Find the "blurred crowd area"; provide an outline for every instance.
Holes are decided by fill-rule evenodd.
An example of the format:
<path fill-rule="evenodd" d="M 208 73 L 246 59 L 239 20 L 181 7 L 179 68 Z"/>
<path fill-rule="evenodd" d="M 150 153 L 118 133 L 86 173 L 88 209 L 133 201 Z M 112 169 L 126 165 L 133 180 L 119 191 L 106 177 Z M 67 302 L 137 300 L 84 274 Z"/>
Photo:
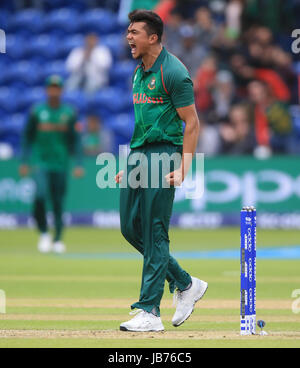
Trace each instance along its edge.
<path fill-rule="evenodd" d="M 135 65 L 125 39 L 128 12 L 137 8 L 151 9 L 157 12 L 165 22 L 164 45 L 186 65 L 194 81 L 196 105 L 201 124 L 198 151 L 210 156 L 225 154 L 236 155 L 254 155 L 259 158 L 266 158 L 274 154 L 300 154 L 300 115 L 299 100 L 300 68 L 299 55 L 292 53 L 292 31 L 300 27 L 300 0 L 112 0 L 2 0 L 0 6 L 0 28 L 6 30 L 6 54 L 0 54 L 0 143 L 12 146 L 15 154 L 19 152 L 21 135 L 31 106 L 45 98 L 44 79 L 51 74 L 59 74 L 65 78 L 65 89 L 64 100 L 77 107 L 83 132 L 83 144 L 86 155 L 94 155 L 106 151 L 117 152 L 119 145 L 129 144 L 134 125 L 134 118 L 131 91 L 131 78 Z"/>

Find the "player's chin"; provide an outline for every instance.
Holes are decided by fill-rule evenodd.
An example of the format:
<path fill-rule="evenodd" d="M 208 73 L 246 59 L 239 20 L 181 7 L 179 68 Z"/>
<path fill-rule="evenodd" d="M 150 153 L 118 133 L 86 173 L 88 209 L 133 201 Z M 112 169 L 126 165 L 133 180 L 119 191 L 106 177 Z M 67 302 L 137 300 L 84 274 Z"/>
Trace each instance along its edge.
<path fill-rule="evenodd" d="M 141 58 L 141 57 L 140 53 L 134 52 L 136 53 L 132 53 L 133 60 L 134 58 L 136 60 Z"/>

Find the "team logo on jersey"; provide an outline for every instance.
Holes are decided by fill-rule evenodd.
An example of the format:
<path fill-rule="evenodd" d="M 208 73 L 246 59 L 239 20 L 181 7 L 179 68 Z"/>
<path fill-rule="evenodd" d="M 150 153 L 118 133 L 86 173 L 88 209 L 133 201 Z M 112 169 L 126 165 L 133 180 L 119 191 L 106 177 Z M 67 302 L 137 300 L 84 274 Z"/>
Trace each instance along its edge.
<path fill-rule="evenodd" d="M 40 113 L 40 119 L 43 121 L 48 121 L 49 117 L 49 115 L 48 111 L 44 110 Z"/>
<path fill-rule="evenodd" d="M 150 90 L 154 90 L 156 87 L 156 80 L 154 76 L 151 81 L 148 85 L 148 87 Z"/>

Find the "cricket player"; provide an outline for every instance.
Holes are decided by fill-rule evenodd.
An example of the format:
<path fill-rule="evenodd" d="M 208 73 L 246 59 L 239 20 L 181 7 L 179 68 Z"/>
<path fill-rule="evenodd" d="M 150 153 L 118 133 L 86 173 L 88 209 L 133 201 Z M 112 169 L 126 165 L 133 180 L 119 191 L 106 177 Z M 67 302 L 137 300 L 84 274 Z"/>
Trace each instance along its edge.
<path fill-rule="evenodd" d="M 176 186 L 180 186 L 189 170 L 196 147 L 199 133 L 199 122 L 194 102 L 193 83 L 185 66 L 162 46 L 163 22 L 158 15 L 151 11 L 137 10 L 129 14 L 130 23 L 127 36 L 133 58 L 142 62 L 137 66 L 133 78 L 133 100 L 135 112 L 135 128 L 131 142 L 131 151 L 128 158 L 126 170 L 118 173 L 115 180 L 121 184 L 120 209 L 121 230 L 123 235 L 144 257 L 141 291 L 139 301 L 131 306 L 132 314 L 137 314 L 129 321 L 121 324 L 120 329 L 124 331 L 135 331 L 140 332 L 164 330 L 160 315 L 160 305 L 164 290 L 165 279 L 169 282 L 171 294 L 177 289 L 177 307 L 172 322 L 175 327 L 180 326 L 192 313 L 196 302 L 203 297 L 208 287 L 207 283 L 189 275 L 169 253 L 169 222 L 171 216 Z M 138 186 L 124 185 L 125 175 L 127 180 L 138 165 L 130 164 L 134 154 L 146 157 L 150 163 L 155 154 L 171 156 L 176 153 L 180 155 L 179 165 L 173 164 L 172 169 L 162 178 L 170 187 L 160 184 L 158 188 L 145 185 Z M 147 176 L 146 183 L 151 183 L 152 170 L 141 171 L 140 176 Z M 162 175 L 161 165 L 158 166 L 159 175 Z M 185 125 L 185 132 L 183 135 L 183 121 Z"/>
<path fill-rule="evenodd" d="M 62 103 L 61 98 L 63 87 L 63 81 L 60 76 L 54 75 L 49 77 L 46 82 L 47 94 L 47 102 L 38 104 L 32 108 L 24 133 L 23 139 L 22 156 L 22 164 L 20 167 L 20 176 L 27 176 L 31 171 L 36 185 L 36 190 L 33 209 L 33 215 L 36 221 L 40 236 L 38 246 L 38 250 L 42 253 L 48 253 L 52 251 L 59 253 L 63 253 L 67 250 L 62 240 L 63 226 L 63 203 L 67 185 L 67 180 L 70 155 L 74 153 L 77 158 L 77 166 L 72 174 L 76 177 L 80 177 L 84 174 L 80 164 L 81 149 L 79 133 L 76 131 L 77 115 L 73 107 Z M 46 215 L 46 204 L 49 198 L 52 204 L 55 232 L 53 240 L 49 234 Z M 29 162 L 32 155 L 31 169 L 29 166 Z"/>

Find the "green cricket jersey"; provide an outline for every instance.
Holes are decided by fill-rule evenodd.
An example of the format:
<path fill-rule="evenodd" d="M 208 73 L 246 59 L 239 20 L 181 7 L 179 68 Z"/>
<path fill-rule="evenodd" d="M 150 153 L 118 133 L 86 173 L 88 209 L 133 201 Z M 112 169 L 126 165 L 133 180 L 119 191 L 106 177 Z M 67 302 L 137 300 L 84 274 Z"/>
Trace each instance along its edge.
<path fill-rule="evenodd" d="M 80 140 L 79 135 L 76 130 L 77 116 L 74 108 L 66 104 L 62 104 L 57 108 L 50 107 L 48 103 L 42 103 L 35 106 L 32 110 L 24 133 L 23 146 L 23 161 L 28 161 L 30 150 L 32 150 L 32 157 L 33 165 L 50 170 L 64 170 L 68 167 L 69 158 L 72 153 L 79 155 Z"/>
<path fill-rule="evenodd" d="M 170 142 L 175 145 L 183 145 L 183 123 L 178 114 L 176 108 L 189 106 L 194 104 L 194 98 L 193 83 L 187 69 L 180 60 L 163 48 L 161 53 L 150 70 L 144 71 L 142 63 L 137 67 L 133 77 L 133 99 L 135 115 L 135 127 L 133 136 L 131 142 L 131 148 L 136 148 L 142 146 L 147 143 L 160 142 Z"/>

